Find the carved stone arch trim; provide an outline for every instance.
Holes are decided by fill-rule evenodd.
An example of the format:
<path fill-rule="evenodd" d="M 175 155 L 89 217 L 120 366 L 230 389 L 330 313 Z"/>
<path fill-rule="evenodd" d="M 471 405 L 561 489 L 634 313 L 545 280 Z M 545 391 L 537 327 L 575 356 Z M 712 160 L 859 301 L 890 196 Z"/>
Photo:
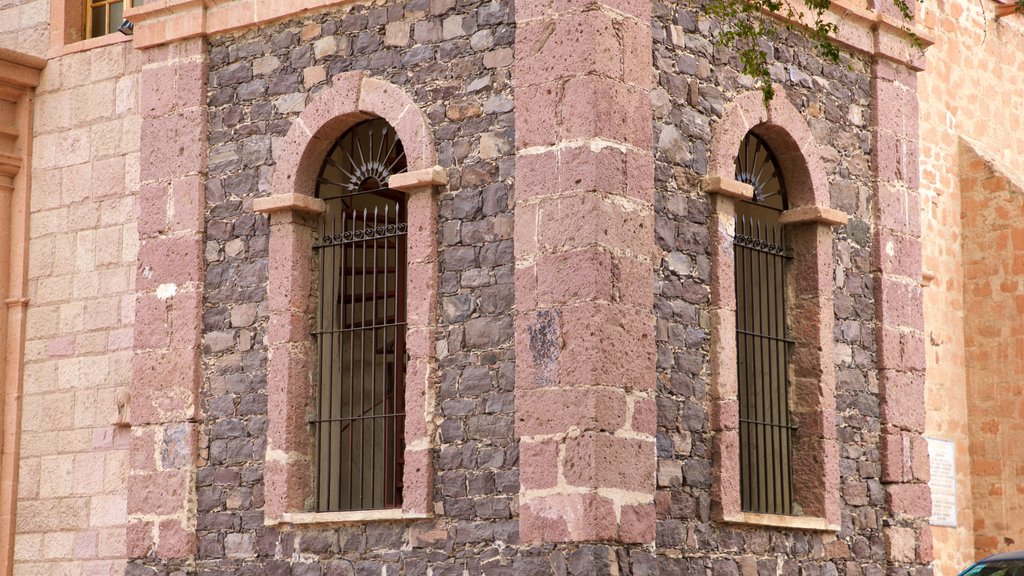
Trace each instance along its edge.
<path fill-rule="evenodd" d="M 826 171 L 818 144 L 805 119 L 786 97 L 784 89 L 776 85 L 776 96 L 766 107 L 761 91 L 747 92 L 740 96 L 730 105 L 722 119 L 713 130 L 711 159 L 708 176 L 732 179 L 734 175 L 734 160 L 743 138 L 751 131 L 764 140 L 773 153 L 785 178 L 791 209 L 809 206 L 830 207 L 829 185 Z"/>
<path fill-rule="evenodd" d="M 431 445 L 436 425 L 434 416 L 436 368 L 434 336 L 437 302 L 437 204 L 435 190 L 448 184 L 445 171 L 436 165 L 437 157 L 428 120 L 410 96 L 399 87 L 356 71 L 334 76 L 331 87 L 318 93 L 293 123 L 278 154 L 270 196 L 254 200 L 253 209 L 270 216 L 269 277 L 268 443 L 266 452 L 265 519 L 267 524 L 335 523 L 423 518 L 433 512 L 433 479 Z M 332 145 L 353 125 L 370 118 L 382 118 L 394 128 L 406 153 L 407 171 L 390 177 L 389 187 L 407 194 L 408 240 L 406 292 L 418 296 L 408 300 L 406 339 L 405 451 L 401 509 L 318 513 L 306 507 L 312 491 L 312 445 L 307 419 L 314 388 L 312 377 L 317 356 L 310 334 L 309 321 L 315 295 L 311 262 L 314 231 L 327 205 L 315 196 L 319 170 Z"/>
<path fill-rule="evenodd" d="M 833 226 L 847 224 L 847 215 L 830 207 L 828 176 L 819 146 L 802 114 L 787 99 L 780 85 L 773 100 L 766 106 L 759 91 L 745 93 L 736 98 L 714 130 L 708 176 L 703 189 L 711 195 L 710 237 L 712 264 L 712 428 L 714 432 L 714 511 L 720 521 L 801 529 L 835 531 L 840 526 L 839 477 L 839 447 L 835 426 L 835 395 L 833 277 Z M 752 187 L 735 180 L 735 159 L 744 137 L 751 131 L 764 140 L 775 156 L 785 181 L 790 207 L 781 216 L 794 257 L 790 266 L 787 303 L 795 345 L 789 378 L 791 412 L 800 424 L 795 437 L 792 462 L 795 498 L 799 506 L 796 516 L 781 516 L 743 512 L 740 499 L 739 424 L 734 253 L 735 203 L 752 197 Z"/>
<path fill-rule="evenodd" d="M 293 193 L 313 196 L 316 178 L 326 154 L 343 133 L 360 121 L 374 117 L 382 118 L 394 128 L 405 150 L 409 173 L 433 168 L 437 162 L 436 149 L 427 118 L 413 100 L 402 88 L 385 81 L 366 76 L 361 70 L 335 75 L 330 87 L 318 93 L 294 122 L 285 138 L 273 177 L 273 191 L 275 195 Z"/>

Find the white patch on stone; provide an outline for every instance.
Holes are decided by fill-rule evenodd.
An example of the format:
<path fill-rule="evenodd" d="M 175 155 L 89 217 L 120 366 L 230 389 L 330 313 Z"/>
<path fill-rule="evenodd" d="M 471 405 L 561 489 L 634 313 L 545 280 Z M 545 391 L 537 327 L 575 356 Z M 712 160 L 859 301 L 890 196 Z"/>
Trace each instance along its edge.
<path fill-rule="evenodd" d="M 888 241 L 890 242 L 887 242 L 885 248 L 886 254 L 890 257 L 894 255 L 895 251 L 894 246 L 892 241 Z"/>
<path fill-rule="evenodd" d="M 177 288 L 176 284 L 170 283 L 165 283 L 157 287 L 156 294 L 157 297 L 162 300 L 166 300 L 175 296 L 176 294 Z"/>

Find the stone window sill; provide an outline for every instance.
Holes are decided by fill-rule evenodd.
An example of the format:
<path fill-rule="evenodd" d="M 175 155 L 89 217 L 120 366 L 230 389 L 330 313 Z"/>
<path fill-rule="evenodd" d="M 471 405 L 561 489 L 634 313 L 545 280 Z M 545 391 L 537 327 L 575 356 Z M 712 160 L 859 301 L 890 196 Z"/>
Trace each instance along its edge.
<path fill-rule="evenodd" d="M 62 46 L 57 49 L 57 53 L 51 56 L 57 57 L 120 43 L 131 41 L 132 37 L 118 32 L 76 42 Z"/>
<path fill-rule="evenodd" d="M 770 527 L 786 529 L 828 532 L 837 532 L 842 528 L 838 525 L 830 525 L 825 518 L 815 517 L 779 515 L 741 512 L 721 519 L 727 523 Z"/>
<path fill-rule="evenodd" d="M 431 518 L 432 514 L 412 513 L 397 509 L 373 510 L 341 512 L 312 512 L 284 513 L 280 519 L 267 519 L 266 525 L 284 524 L 299 525 L 324 525 L 361 523 L 385 521 L 413 521 Z"/>

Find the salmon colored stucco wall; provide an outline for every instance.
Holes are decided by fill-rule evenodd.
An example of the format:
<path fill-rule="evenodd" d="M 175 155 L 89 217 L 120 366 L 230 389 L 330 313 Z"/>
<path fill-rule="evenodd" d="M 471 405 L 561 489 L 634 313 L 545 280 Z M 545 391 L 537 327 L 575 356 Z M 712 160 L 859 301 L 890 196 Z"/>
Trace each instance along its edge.
<path fill-rule="evenodd" d="M 139 139 L 138 74 L 141 56 L 126 42 L 55 57 L 49 33 L 50 2 L 44 0 L 0 1 L 0 46 L 49 59 L 36 90 L 29 251 L 28 307 L 14 569 L 16 576 L 55 575 L 123 575 L 126 559 L 125 529 L 127 514 L 125 478 L 130 431 L 115 425 L 131 376 L 136 257 L 138 242 L 136 204 L 139 176 Z"/>
<path fill-rule="evenodd" d="M 973 156 L 984 157 L 995 171 L 1021 183 L 1024 172 L 1024 144 L 1020 137 L 1024 116 L 1024 16 L 1014 16 L 995 22 L 993 3 L 988 0 L 925 0 L 917 21 L 937 42 L 927 52 L 927 69 L 919 78 L 923 239 L 924 303 L 927 349 L 927 436 L 956 441 L 959 515 L 957 528 L 933 527 L 936 576 L 952 576 L 979 556 L 994 550 L 1024 548 L 1024 515 L 1003 515 L 1004 508 L 1023 498 L 1015 484 L 997 490 L 992 487 L 1011 478 L 1003 472 L 1024 463 L 1024 435 L 1005 426 L 982 425 L 980 398 L 991 397 L 1000 381 L 1005 398 L 995 410 L 1007 409 L 1007 417 L 1020 419 L 1020 412 L 1004 403 L 1024 395 L 1024 384 L 1007 383 L 1005 376 L 1019 374 L 1024 366 L 1024 350 L 1009 349 L 1005 335 L 1021 332 L 1021 312 L 1014 305 L 1024 292 L 1024 257 L 1009 251 L 1004 238 L 1022 217 L 1019 209 L 1011 215 L 983 189 L 978 191 L 975 171 L 986 164 Z M 992 537 L 993 524 L 984 521 L 995 515 L 1011 523 L 997 530 L 1009 540 Z M 982 454 L 999 462 L 996 471 L 979 460 Z M 1002 355 L 996 364 L 985 364 L 984 354 Z M 1002 232 L 993 231 L 993 224 L 1003 221 Z M 981 329 L 986 325 L 999 327 L 994 331 Z M 1005 278 L 999 270 L 1011 271 Z"/>

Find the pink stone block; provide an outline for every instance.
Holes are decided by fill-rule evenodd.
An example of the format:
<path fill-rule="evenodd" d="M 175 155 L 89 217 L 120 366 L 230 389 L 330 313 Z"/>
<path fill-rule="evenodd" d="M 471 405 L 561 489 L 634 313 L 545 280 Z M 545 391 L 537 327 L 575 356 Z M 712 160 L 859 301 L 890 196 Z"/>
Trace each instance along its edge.
<path fill-rule="evenodd" d="M 432 192 L 411 194 L 407 202 L 408 231 L 409 243 L 407 258 L 410 263 L 419 262 L 437 262 L 437 196 Z"/>
<path fill-rule="evenodd" d="M 140 246 L 138 255 L 140 272 L 137 277 L 137 288 L 142 291 L 153 290 L 162 284 L 182 284 L 201 281 L 203 268 L 202 240 L 197 236 L 181 236 L 168 238 L 164 237 L 144 240 Z"/>
<path fill-rule="evenodd" d="M 185 232 L 200 231 L 204 230 L 205 222 L 204 216 L 205 202 L 205 191 L 203 181 L 199 175 L 191 175 L 172 181 L 168 217 L 169 231 L 174 232 L 180 231 Z"/>
<path fill-rule="evenodd" d="M 515 271 L 515 301 L 516 309 L 521 312 L 531 311 L 537 309 L 537 273 L 535 265 L 524 268 L 517 268 Z"/>
<path fill-rule="evenodd" d="M 916 280 L 920 278 L 922 266 L 922 254 L 921 241 L 918 237 L 905 236 L 901 232 L 884 227 L 877 227 L 875 237 L 878 248 L 872 254 L 875 265 L 885 274 L 891 274 L 903 276 Z"/>
<path fill-rule="evenodd" d="M 614 276 L 612 255 L 605 250 L 591 247 L 548 255 L 541 255 L 538 259 L 536 267 L 537 275 L 537 304 L 542 307 L 553 306 L 578 301 L 596 300 L 609 301 L 613 299 Z"/>
<path fill-rule="evenodd" d="M 633 406 L 633 415 L 630 424 L 630 428 L 636 432 L 653 435 L 656 433 L 657 423 L 657 409 L 655 400 L 651 398 L 635 398 Z"/>
<path fill-rule="evenodd" d="M 928 518 L 931 513 L 931 491 L 926 483 L 904 484 L 890 484 L 886 486 L 887 503 L 893 512 L 899 514 L 905 514 L 919 518 Z"/>
<path fill-rule="evenodd" d="M 433 132 L 425 115 L 409 96 L 402 92 L 403 97 L 409 102 L 409 106 L 401 116 L 393 121 L 393 126 L 404 147 L 409 171 L 429 169 L 437 165 L 436 149 L 433 139 Z M 391 85 L 394 89 L 398 90 L 396 86 Z"/>
<path fill-rule="evenodd" d="M 184 512 L 190 487 L 189 472 L 185 470 L 168 470 L 132 475 L 132 480 L 128 483 L 127 506 L 129 515 L 159 516 L 176 514 Z"/>
<path fill-rule="evenodd" d="M 274 225 L 270 243 L 268 300 L 271 311 L 283 311 L 288 310 L 302 312 L 307 311 L 312 284 L 312 272 L 310 263 L 312 258 L 312 238 L 306 226 L 295 223 Z"/>
<path fill-rule="evenodd" d="M 622 39 L 623 69 L 622 78 L 625 83 L 647 92 L 652 84 L 653 70 L 653 59 L 651 21 L 649 12 L 651 3 L 635 0 L 625 0 L 628 2 L 638 4 L 641 12 L 648 12 L 646 15 L 640 15 L 635 19 L 621 19 L 616 27 Z M 630 9 L 637 8 L 630 5 Z"/>
<path fill-rule="evenodd" d="M 650 544 L 655 541 L 656 513 L 654 503 L 649 504 L 623 505 L 620 512 L 619 535 L 618 541 L 625 543 Z"/>
<path fill-rule="evenodd" d="M 160 349 L 168 347 L 170 340 L 170 333 L 168 323 L 167 303 L 153 295 L 141 294 L 136 298 L 135 313 L 135 323 L 137 334 L 134 340 L 137 349 Z"/>
<path fill-rule="evenodd" d="M 713 442 L 712 461 L 713 485 L 712 498 L 719 518 L 732 516 L 741 512 L 740 486 L 739 447 L 739 432 L 735 430 L 716 432 Z"/>
<path fill-rule="evenodd" d="M 649 154 L 630 151 L 626 153 L 626 196 L 648 204 L 653 204 L 654 194 L 655 171 L 653 158 Z"/>
<path fill-rule="evenodd" d="M 131 419 L 133 426 L 147 424 L 167 422 L 182 422 L 194 417 L 196 410 L 196 396 L 200 379 L 199 374 L 199 351 L 177 350 L 173 351 L 136 351 L 133 362 L 133 376 L 131 386 Z"/>
<path fill-rule="evenodd" d="M 428 327 L 433 326 L 436 307 L 437 281 L 438 274 L 436 262 L 424 262 L 408 264 L 407 289 L 408 294 L 418 296 L 409 298 L 407 302 L 407 322 L 409 326 Z"/>
<path fill-rule="evenodd" d="M 311 376 L 315 354 L 309 344 L 282 344 L 271 348 L 269 358 L 269 371 L 267 383 L 269 414 L 268 440 L 277 448 L 285 451 L 305 453 L 308 448 L 310 437 L 305 419 L 308 412 L 312 393 Z"/>
<path fill-rule="evenodd" d="M 717 431 L 730 430 L 735 430 L 739 428 L 739 406 L 737 400 L 722 400 L 713 403 L 711 407 L 711 423 L 712 429 Z"/>
<path fill-rule="evenodd" d="M 514 255 L 517 262 L 532 258 L 539 252 L 538 239 L 539 212 L 537 204 L 527 204 L 517 203 L 515 210 L 514 235 Z"/>
<path fill-rule="evenodd" d="M 154 526 L 152 522 L 141 520 L 130 520 L 126 529 L 126 540 L 127 554 L 129 559 L 145 558 L 153 551 L 154 545 Z"/>
<path fill-rule="evenodd" d="M 553 7 L 555 12 L 566 12 L 590 9 L 597 9 L 603 6 L 630 16 L 641 22 L 649 22 L 651 17 L 651 4 L 642 0 L 555 0 Z M 517 13 L 520 8 L 517 4 Z"/>
<path fill-rule="evenodd" d="M 559 172 L 559 150 L 547 150 L 540 153 L 520 154 L 516 155 L 516 198 L 518 202 L 522 202 L 530 198 L 543 196 L 559 192 L 560 188 L 557 176 Z M 532 118 L 526 122 L 532 122 Z M 553 179 L 552 175 L 557 175 Z"/>
<path fill-rule="evenodd" d="M 205 168 L 206 154 L 205 137 L 206 133 L 207 117 L 205 110 L 201 108 L 190 108 L 147 120 L 143 124 L 140 142 L 140 178 L 143 183 L 163 179 L 171 179 L 193 173 L 201 172 Z"/>
<path fill-rule="evenodd" d="M 563 472 L 567 483 L 572 486 L 595 489 L 620 489 L 633 492 L 649 492 L 653 494 L 656 462 L 654 441 L 619 437 L 603 432 L 584 432 L 580 436 L 567 438 L 565 442 L 565 452 L 563 462 Z"/>
<path fill-rule="evenodd" d="M 202 329 L 203 294 L 196 290 L 181 290 L 173 297 L 168 299 L 169 307 L 170 341 L 169 345 L 172 350 L 181 350 L 185 351 L 198 350 L 201 344 Z"/>
<path fill-rule="evenodd" d="M 568 139 L 600 137 L 634 146 L 641 149 L 649 149 L 653 144 L 653 132 L 649 100 L 646 91 L 600 76 L 583 76 L 574 78 L 566 82 L 564 95 L 559 105 L 559 112 L 561 120 L 562 138 Z"/>
<path fill-rule="evenodd" d="M 611 388 L 594 387 L 592 388 L 555 388 L 523 389 L 517 390 L 516 398 L 517 416 L 516 432 L 518 437 L 566 433 L 575 428 L 581 431 L 606 430 L 617 430 L 625 427 L 626 397 L 623 391 Z"/>
<path fill-rule="evenodd" d="M 517 24 L 530 20 L 544 16 L 549 14 L 552 8 L 553 0 L 527 0 L 516 5 L 515 14 Z"/>
<path fill-rule="evenodd" d="M 600 11 L 589 11 L 575 13 L 561 14 L 551 18 L 522 23 L 516 30 L 516 54 L 514 74 L 521 81 L 517 85 L 517 100 L 518 89 L 525 86 L 589 74 L 598 74 L 606 77 L 621 79 L 622 48 L 619 42 L 611 15 Z"/>
<path fill-rule="evenodd" d="M 881 404 L 881 413 L 883 424 L 888 424 L 906 430 L 920 432 L 924 431 L 925 415 L 924 377 L 923 373 L 907 373 L 890 370 L 881 370 L 880 385 L 882 399 Z"/>
<path fill-rule="evenodd" d="M 615 300 L 640 309 L 651 309 L 653 305 L 654 283 L 654 271 L 650 261 L 636 258 L 625 255 L 620 255 L 615 258 L 614 274 L 615 278 Z"/>
<path fill-rule="evenodd" d="M 539 215 L 537 238 L 541 247 L 548 251 L 559 251 L 572 248 L 596 245 L 637 254 L 649 254 L 653 252 L 653 212 L 627 209 L 620 204 L 597 194 L 587 193 L 578 193 L 557 198 L 543 199 L 538 203 Z"/>
<path fill-rule="evenodd" d="M 602 385 L 629 390 L 652 390 L 655 385 L 654 321 L 649 311 L 639 311 L 616 304 L 588 303 L 563 309 L 561 334 L 564 344 L 559 356 L 559 369 L 560 381 L 563 386 L 587 386 Z"/>
<path fill-rule="evenodd" d="M 151 426 L 144 427 L 134 427 L 131 434 L 129 458 L 130 469 L 134 472 L 149 472 L 156 471 L 156 462 L 155 458 L 156 450 L 156 428 Z"/>
<path fill-rule="evenodd" d="M 278 519 L 284 512 L 303 511 L 305 499 L 310 495 L 310 462 L 303 457 L 299 457 L 288 463 L 275 460 L 267 460 L 265 464 L 265 509 L 268 517 Z"/>
<path fill-rule="evenodd" d="M 562 98 L 563 89 L 561 83 L 552 82 L 544 84 L 517 87 L 515 91 L 517 114 L 515 119 L 516 151 L 536 146 L 552 145 L 559 141 L 560 133 L 560 121 L 558 113 L 558 106 Z"/>
<path fill-rule="evenodd" d="M 922 296 L 920 284 L 883 276 L 875 279 L 876 310 L 878 315 L 878 319 L 884 326 L 909 328 L 923 332 Z"/>
<path fill-rule="evenodd" d="M 139 96 L 142 116 L 147 119 L 154 118 L 168 114 L 174 109 L 175 101 L 175 89 L 174 84 L 175 70 L 172 64 L 142 69 L 139 81 L 140 92 Z"/>
<path fill-rule="evenodd" d="M 590 146 L 583 145 L 562 148 L 558 150 L 558 192 L 582 191 L 589 192 L 603 192 L 622 195 L 626 187 L 626 154 L 616 148 L 606 147 L 595 152 Z"/>
<path fill-rule="evenodd" d="M 176 109 L 181 109 L 206 106 L 207 100 L 207 92 L 208 64 L 207 59 L 195 61 L 182 61 L 174 64 L 175 81 L 174 88 L 175 98 L 174 105 Z"/>
<path fill-rule="evenodd" d="M 733 178 L 735 171 L 735 157 L 739 150 L 742 140 L 751 128 L 768 120 L 767 111 L 763 103 L 763 99 L 760 91 L 751 91 L 740 95 L 734 99 L 727 109 L 723 118 L 713 127 L 711 153 L 708 175 Z"/>
<path fill-rule="evenodd" d="M 286 137 L 280 153 L 276 158 L 276 164 L 273 179 L 273 193 L 280 194 L 296 193 L 311 196 L 315 195 L 316 180 L 324 158 L 344 129 L 354 124 L 354 119 L 338 120 L 339 125 L 336 129 L 331 126 L 320 130 L 330 134 L 323 138 L 311 136 L 301 118 L 293 123 Z"/>
<path fill-rule="evenodd" d="M 152 183 L 140 186 L 138 198 L 138 232 L 141 238 L 148 238 L 162 233 L 167 229 L 168 207 L 168 194 L 167 185 L 163 183 Z"/>
<path fill-rule="evenodd" d="M 183 527 L 179 519 L 162 520 L 158 526 L 157 556 L 163 559 L 177 559 L 188 558 L 197 552 L 197 540 L 194 532 Z"/>
<path fill-rule="evenodd" d="M 520 535 L 523 543 L 548 543 L 590 541 L 614 541 L 618 536 L 618 530 L 613 503 L 609 500 L 594 493 L 583 494 L 555 494 L 530 500 L 520 505 Z"/>
<path fill-rule="evenodd" d="M 407 444 L 420 439 L 428 439 L 427 420 L 427 392 L 432 372 L 430 363 L 427 359 L 420 357 L 411 357 L 407 364 L 406 375 L 405 408 L 406 415 L 405 424 L 405 439 Z"/>
<path fill-rule="evenodd" d="M 310 340 L 309 314 L 304 312 L 284 310 L 286 311 L 275 311 L 269 316 L 268 331 L 268 344 L 273 345 L 297 342 L 306 342 Z"/>
<path fill-rule="evenodd" d="M 432 458 L 429 450 L 406 450 L 403 480 L 403 512 L 424 514 L 433 512 L 433 479 Z"/>
<path fill-rule="evenodd" d="M 907 332 L 888 326 L 882 326 L 878 332 L 879 367 L 883 369 L 906 371 L 925 369 L 925 343 L 923 334 L 915 332 Z"/>
<path fill-rule="evenodd" d="M 524 441 L 520 443 L 520 485 L 523 490 L 542 490 L 555 487 L 558 481 L 559 461 L 559 443 L 553 440 L 545 440 L 543 441 Z"/>

